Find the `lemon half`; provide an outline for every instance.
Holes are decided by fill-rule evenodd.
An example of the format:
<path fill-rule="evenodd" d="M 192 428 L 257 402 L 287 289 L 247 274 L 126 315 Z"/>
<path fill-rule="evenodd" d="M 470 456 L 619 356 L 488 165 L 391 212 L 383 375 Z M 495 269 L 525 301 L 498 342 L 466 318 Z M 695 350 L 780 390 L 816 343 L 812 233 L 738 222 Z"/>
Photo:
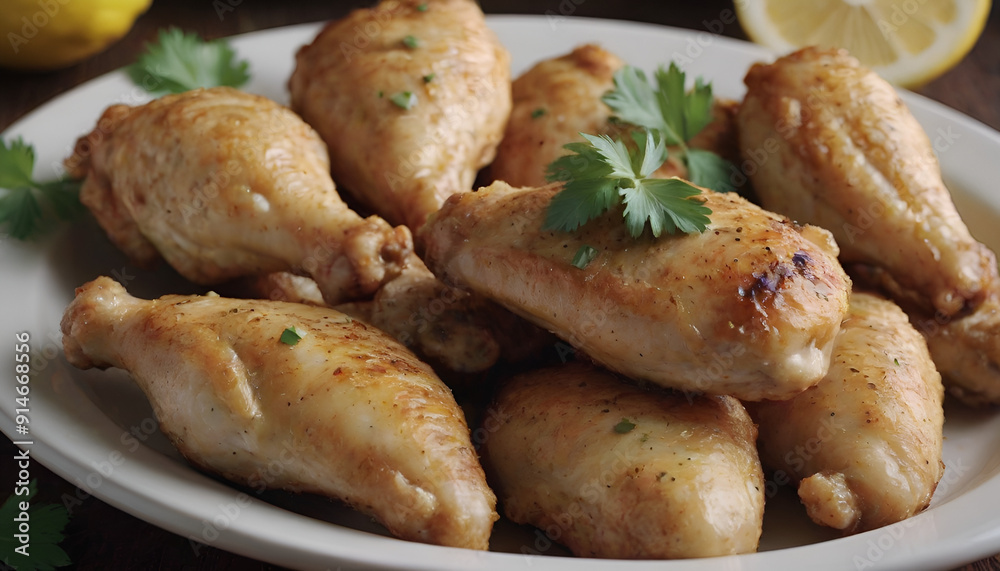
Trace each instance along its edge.
<path fill-rule="evenodd" d="M 867 66 L 892 83 L 910 87 L 918 86 L 936 77 L 956 64 L 968 53 L 982 32 L 990 10 L 991 0 L 736 0 L 735 4 L 741 25 L 753 41 L 785 53 L 810 45 L 845 48 Z"/>

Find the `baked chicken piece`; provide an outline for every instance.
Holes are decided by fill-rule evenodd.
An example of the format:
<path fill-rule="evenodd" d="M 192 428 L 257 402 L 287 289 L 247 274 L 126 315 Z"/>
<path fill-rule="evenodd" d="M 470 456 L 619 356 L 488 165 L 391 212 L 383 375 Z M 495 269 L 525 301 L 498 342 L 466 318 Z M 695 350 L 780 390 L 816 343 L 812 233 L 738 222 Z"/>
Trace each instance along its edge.
<path fill-rule="evenodd" d="M 748 400 L 788 398 L 818 382 L 827 371 L 832 344 L 846 310 L 851 283 L 836 260 L 836 246 L 827 231 L 811 226 L 802 227 L 765 211 L 734 194 L 706 192 L 700 195 L 713 213 L 705 233 L 653 238 L 648 231 L 634 240 L 622 220 L 622 207 L 614 208 L 572 233 L 542 230 L 546 210 L 560 186 L 515 189 L 500 181 L 477 192 L 452 196 L 421 230 L 427 266 L 445 283 L 487 296 L 583 350 L 593 360 L 624 375 L 678 389 L 732 395 Z M 583 270 L 572 264 L 574 254 L 586 244 L 599 253 Z"/>
<path fill-rule="evenodd" d="M 586 44 L 576 48 L 569 54 L 540 62 L 513 82 L 512 89 L 513 105 L 504 135 L 488 173 L 492 180 L 502 180 L 514 186 L 541 186 L 545 184 L 548 165 L 568 152 L 563 147 L 567 143 L 584 141 L 580 133 L 624 136 L 627 126 L 609 122 L 614 113 L 602 100 L 602 96 L 614 88 L 613 74 L 625 64 L 620 58 L 596 45 Z M 716 99 L 713 108 L 713 120 L 688 143 L 690 147 L 714 151 L 724 158 L 735 160 L 739 155 L 735 125 L 738 102 Z M 687 178 L 687 169 L 676 153 L 671 153 L 668 160 L 652 176 L 660 178 L 678 177 Z"/>
<path fill-rule="evenodd" d="M 764 480 L 755 445 L 756 429 L 740 402 L 729 396 L 686 396 L 679 393 L 641 389 L 604 370 L 578 363 L 535 371 L 514 378 L 501 389 L 487 416 L 492 420 L 482 449 L 484 465 L 506 515 L 515 522 L 534 525 L 579 556 L 613 558 L 691 558 L 755 552 L 761 532 L 764 507 Z"/>
<path fill-rule="evenodd" d="M 116 367 L 127 370 L 150 399 L 161 429 L 188 460 L 203 469 L 242 484 L 321 494 L 341 500 L 375 518 L 402 539 L 486 550 L 495 515 L 495 496 L 487 486 L 462 413 L 447 387 L 425 365 L 387 335 L 335 311 L 293 303 L 238 300 L 207 296 L 167 296 L 151 301 L 135 299 L 111 278 L 102 277 L 81 287 L 61 320 L 66 357 L 76 367 Z M 284 330 L 293 326 L 305 335 L 294 345 L 281 342 Z M 278 474 L 272 467 L 275 458 L 283 459 Z"/>
<path fill-rule="evenodd" d="M 148 265 L 161 256 L 183 276 L 199 284 L 213 284 L 241 276 L 289 270 L 313 276 L 328 304 L 372 294 L 382 283 L 398 275 L 412 249 L 412 237 L 405 227 L 392 228 L 377 215 L 364 219 L 344 205 L 330 177 L 326 148 L 315 132 L 291 111 L 265 98 L 223 86 L 166 96 L 141 106 L 113 105 L 105 111 L 94 131 L 78 140 L 74 153 L 66 162 L 70 175 L 84 180 L 80 196 L 111 240 L 139 265 Z"/>
<path fill-rule="evenodd" d="M 763 465 L 798 484 L 798 494 L 813 522 L 851 533 L 873 529 L 908 518 L 926 508 L 945 468 L 942 462 L 943 388 L 924 339 L 911 325 L 902 310 L 893 303 L 870 294 L 856 293 L 851 295 L 850 309 L 836 341 L 829 374 L 816 386 L 787 401 L 750 403 L 746 404 L 760 429 L 758 444 Z"/>
<path fill-rule="evenodd" d="M 745 78 L 747 94 L 738 115 L 740 145 L 757 195 L 764 207 L 797 220 L 830 229 L 840 247 L 843 264 L 863 264 L 878 269 L 880 283 L 899 301 L 916 298 L 926 310 L 950 316 L 977 307 L 998 284 L 995 254 L 972 237 L 957 212 L 944 183 L 929 139 L 891 85 L 841 50 L 806 48 L 767 65 L 755 64 Z"/>
<path fill-rule="evenodd" d="M 486 24 L 481 8 L 472 0 L 386 0 L 370 9 L 357 9 L 343 19 L 329 23 L 310 44 L 300 49 L 289 85 L 292 108 L 314 126 L 329 146 L 333 178 L 359 201 L 394 224 L 405 224 L 414 230 L 453 193 L 471 191 L 477 171 L 492 160 L 511 107 L 509 54 Z"/>
<path fill-rule="evenodd" d="M 911 322 L 925 337 L 933 360 L 942 377 L 949 394 L 969 405 L 976 406 L 1000 404 L 1000 299 L 992 295 L 970 314 L 954 319 L 931 317 L 915 312 L 911 313 Z"/>

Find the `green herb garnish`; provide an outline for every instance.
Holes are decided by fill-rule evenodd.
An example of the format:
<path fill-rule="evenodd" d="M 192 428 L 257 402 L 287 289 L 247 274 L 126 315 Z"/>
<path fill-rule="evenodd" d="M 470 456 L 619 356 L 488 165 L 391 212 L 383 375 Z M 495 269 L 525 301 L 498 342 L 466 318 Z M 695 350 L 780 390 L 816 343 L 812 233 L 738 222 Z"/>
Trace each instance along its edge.
<path fill-rule="evenodd" d="M 15 488 L 15 493 L 8 497 L 0 507 L 0 554 L 4 563 L 12 568 L 20 570 L 49 570 L 70 565 L 72 560 L 58 544 L 64 539 L 63 531 L 69 520 L 69 515 L 65 506 L 52 504 L 32 505 L 30 501 L 36 492 L 37 484 L 33 479 L 26 488 Z M 20 522 L 14 519 L 21 517 L 21 502 L 27 502 L 30 507 L 26 513 L 30 542 L 22 543 L 14 536 L 21 533 L 18 526 Z M 19 495 L 16 493 L 25 489 L 28 493 Z"/>
<path fill-rule="evenodd" d="M 280 341 L 285 344 L 292 346 L 298 345 L 296 344 L 309 333 L 300 329 L 295 326 L 292 326 L 285 329 L 280 336 Z"/>
<path fill-rule="evenodd" d="M 594 248 L 588 245 L 582 245 L 576 253 L 571 264 L 579 269 L 585 269 L 589 264 L 598 255 L 598 251 Z"/>
<path fill-rule="evenodd" d="M 622 418 L 614 427 L 614 431 L 619 434 L 624 434 L 630 432 L 637 426 L 626 418 Z"/>
<path fill-rule="evenodd" d="M 421 3 L 423 4 L 419 4 L 416 8 L 419 12 L 426 12 L 428 9 L 428 5 L 425 3 Z"/>
<path fill-rule="evenodd" d="M 10 237 L 22 240 L 32 236 L 54 218 L 69 220 L 84 210 L 79 200 L 80 182 L 65 178 L 50 182 L 36 182 L 32 176 L 35 160 L 35 152 L 32 146 L 18 138 L 7 144 L 0 138 L 0 190 L 0 226 L 5 226 Z"/>
<path fill-rule="evenodd" d="M 631 235 L 638 239 L 648 222 L 654 236 L 659 237 L 664 230 L 669 234 L 703 232 L 710 221 L 707 215 L 712 212 L 696 198 L 702 191 L 679 178 L 655 179 L 648 177 L 666 161 L 667 153 L 664 141 L 649 130 L 633 134 L 634 148 L 606 135 L 594 136 L 581 133 L 587 142 L 567 144 L 563 147 L 576 154 L 563 156 L 548 166 L 547 178 L 551 181 L 565 181 L 565 187 L 552 200 L 547 211 L 543 229 L 571 232 L 621 202 L 625 204 L 624 217 Z"/>
<path fill-rule="evenodd" d="M 548 111 L 544 108 L 539 107 L 533 110 L 531 114 L 531 119 L 536 119 L 540 117 L 545 115 Z"/>
<path fill-rule="evenodd" d="M 422 78 L 425 84 L 426 83 L 430 83 L 436 76 L 436 74 L 432 73 L 425 75 Z"/>
<path fill-rule="evenodd" d="M 689 148 L 686 144 L 712 121 L 712 87 L 697 77 L 693 90 L 685 91 L 686 75 L 672 62 L 667 70 L 660 66 L 654 74 L 655 87 L 651 85 L 643 71 L 631 66 L 622 67 L 614 75 L 614 89 L 605 94 L 602 99 L 615 113 L 618 120 L 652 130 L 657 133 L 668 146 L 680 147 L 681 158 L 688 170 L 690 180 L 697 185 L 725 193 L 735 189 L 729 179 L 732 164 L 710 151 Z"/>
<path fill-rule="evenodd" d="M 409 91 L 405 91 L 403 92 L 399 92 L 391 96 L 390 99 L 394 104 L 403 109 L 408 110 L 417 104 L 417 98 L 415 94 Z"/>
<path fill-rule="evenodd" d="M 418 47 L 419 43 L 418 39 L 412 35 L 407 35 L 402 39 L 403 44 L 408 48 L 413 49 Z"/>
<path fill-rule="evenodd" d="M 126 71 L 134 83 L 154 94 L 178 93 L 194 89 L 221 86 L 240 87 L 249 80 L 249 64 L 246 60 L 234 61 L 235 52 L 225 40 L 204 41 L 195 33 L 187 34 L 173 27 L 159 32 L 158 44 L 147 44 L 145 53 L 133 64 L 127 67 Z"/>

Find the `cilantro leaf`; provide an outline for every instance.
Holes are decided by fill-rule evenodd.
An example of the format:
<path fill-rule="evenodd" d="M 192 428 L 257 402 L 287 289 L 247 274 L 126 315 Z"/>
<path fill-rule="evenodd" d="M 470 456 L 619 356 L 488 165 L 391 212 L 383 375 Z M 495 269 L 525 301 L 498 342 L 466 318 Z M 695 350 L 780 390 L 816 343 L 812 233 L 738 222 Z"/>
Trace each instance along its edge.
<path fill-rule="evenodd" d="M 711 151 L 691 149 L 686 145 L 712 121 L 713 94 L 711 85 L 697 78 L 691 91 L 685 91 L 686 75 L 672 62 L 668 68 L 659 67 L 654 74 L 655 86 L 650 83 L 642 71 L 631 66 L 624 66 L 614 74 L 614 88 L 601 98 L 613 111 L 617 120 L 654 131 L 668 146 L 679 146 L 682 160 L 688 168 L 690 178 L 695 184 L 722 192 L 734 190 L 733 184 L 729 183 L 730 163 Z"/>
<path fill-rule="evenodd" d="M 681 179 L 649 179 L 668 157 L 663 139 L 644 129 L 642 135 L 634 135 L 634 148 L 606 135 L 594 136 L 581 133 L 587 143 L 569 143 L 563 147 L 576 154 L 561 157 L 548 166 L 549 181 L 565 181 L 563 190 L 554 196 L 547 211 L 543 229 L 572 232 L 620 202 L 625 203 L 624 216 L 630 234 L 637 239 L 643 232 L 648 220 L 653 236 L 658 237 L 665 231 L 669 234 L 702 232 L 710 221 L 707 215 L 712 212 L 696 198 L 702 191 Z"/>
<path fill-rule="evenodd" d="M 193 89 L 220 86 L 240 87 L 249 80 L 249 63 L 245 60 L 235 62 L 235 52 L 225 40 L 204 41 L 195 33 L 187 34 L 177 28 L 173 27 L 159 32 L 157 44 L 147 44 L 145 53 L 133 64 L 127 67 L 126 71 L 134 83 L 154 94 L 179 93 Z"/>
<path fill-rule="evenodd" d="M 59 545 L 64 536 L 63 531 L 69 520 L 69 514 L 64 506 L 51 504 L 40 505 L 31 505 L 27 513 L 30 539 L 27 557 L 15 550 L 23 544 L 13 535 L 20 533 L 18 523 L 13 520 L 21 515 L 19 502 L 29 502 L 37 490 L 36 480 L 29 482 L 27 495 L 10 495 L 0 507 L 0 551 L 4 563 L 19 570 L 49 570 L 70 565 L 70 558 Z"/>
<path fill-rule="evenodd" d="M 0 138 L 0 190 L 0 226 L 5 226 L 10 236 L 20 240 L 26 239 L 33 235 L 54 217 L 66 220 L 71 219 L 84 209 L 78 200 L 80 182 L 66 179 L 42 183 L 34 181 L 32 176 L 35 160 L 35 149 L 19 138 L 7 144 Z"/>

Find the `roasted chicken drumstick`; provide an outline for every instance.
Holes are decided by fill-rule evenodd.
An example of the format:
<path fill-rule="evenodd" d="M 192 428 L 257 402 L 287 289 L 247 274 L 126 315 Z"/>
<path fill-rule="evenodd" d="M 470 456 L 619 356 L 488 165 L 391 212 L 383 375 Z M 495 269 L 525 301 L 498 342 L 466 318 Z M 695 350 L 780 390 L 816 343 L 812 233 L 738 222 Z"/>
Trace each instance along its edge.
<path fill-rule="evenodd" d="M 289 83 L 292 107 L 317 130 L 329 146 L 333 178 L 362 203 L 394 224 L 405 224 L 415 231 L 453 193 L 471 191 L 476 172 L 491 161 L 511 109 L 509 54 L 486 24 L 482 11 L 474 0 L 386 0 L 370 9 L 357 10 L 325 27 L 310 45 L 303 47 L 296 56 L 296 66 Z"/>
<path fill-rule="evenodd" d="M 977 307 L 998 285 L 995 254 L 972 237 L 958 214 L 943 181 L 930 141 L 892 86 L 842 50 L 807 48 L 781 58 L 769 65 L 757 64 L 746 75 L 747 93 L 738 115 L 740 144 L 756 192 L 764 208 L 831 230 L 840 248 L 843 265 L 859 263 L 878 269 L 880 283 L 900 301 L 916 299 L 926 310 L 950 316 Z"/>
<path fill-rule="evenodd" d="M 373 516 L 401 539 L 486 550 L 495 515 L 495 498 L 476 457 L 462 411 L 447 388 L 429 368 L 386 334 L 333 310 L 283 302 L 237 300 L 207 296 L 167 296 L 151 301 L 136 299 L 110 278 L 100 278 L 81 287 L 63 317 L 64 350 L 69 361 L 79 367 L 119 367 L 129 372 L 149 398 L 161 428 L 188 461 L 238 483 L 316 493 L 339 499 Z M 284 330 L 293 326 L 304 335 L 294 346 L 281 341 Z M 289 458 L 277 475 L 269 466 L 278 458 Z"/>
<path fill-rule="evenodd" d="M 136 108 L 118 104 L 107 109 L 92 133 L 78 140 L 74 154 L 66 162 L 71 176 L 85 178 L 80 197 L 116 245 L 140 265 L 147 265 L 161 255 L 183 276 L 198 283 L 211 284 L 241 276 L 288 270 L 310 275 L 317 281 L 324 298 L 331 304 L 373 293 L 381 284 L 399 273 L 412 249 L 412 238 L 406 227 L 393 228 L 376 216 L 363 219 L 342 202 L 330 177 L 326 148 L 315 132 L 291 111 L 263 97 L 221 87 L 166 96 Z"/>

